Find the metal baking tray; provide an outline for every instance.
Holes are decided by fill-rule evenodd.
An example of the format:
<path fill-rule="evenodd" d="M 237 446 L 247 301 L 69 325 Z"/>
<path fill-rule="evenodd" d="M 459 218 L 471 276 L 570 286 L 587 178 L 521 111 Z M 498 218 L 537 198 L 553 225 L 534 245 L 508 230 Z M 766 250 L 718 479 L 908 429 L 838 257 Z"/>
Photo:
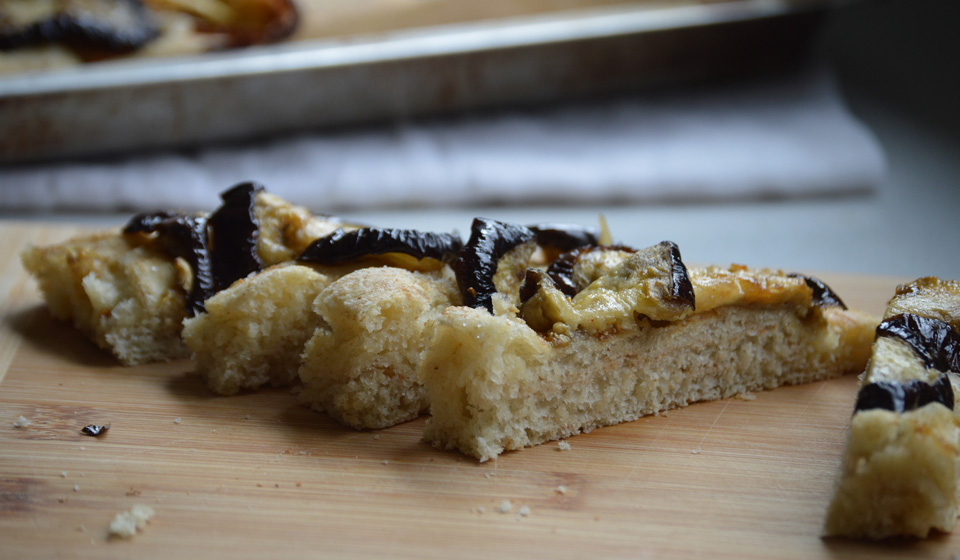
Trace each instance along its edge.
<path fill-rule="evenodd" d="M 253 139 L 324 127 L 376 122 L 509 105 L 524 105 L 624 91 L 767 68 L 797 57 L 821 16 L 838 2 L 826 0 L 742 0 L 707 2 L 689 0 L 657 4 L 644 2 L 590 9 L 450 24 L 166 59 L 146 59 L 94 64 L 61 70 L 0 77 L 0 162 L 9 163 L 95 156 L 164 147 L 186 147 L 205 143 Z"/>

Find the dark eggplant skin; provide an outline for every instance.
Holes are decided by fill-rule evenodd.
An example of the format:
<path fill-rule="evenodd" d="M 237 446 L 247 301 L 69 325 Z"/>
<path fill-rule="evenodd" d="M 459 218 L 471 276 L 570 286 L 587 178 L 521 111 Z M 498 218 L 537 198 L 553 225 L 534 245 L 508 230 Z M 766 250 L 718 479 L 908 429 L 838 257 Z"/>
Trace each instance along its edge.
<path fill-rule="evenodd" d="M 521 285 L 519 293 L 520 303 L 523 304 L 535 295 L 539 290 L 541 283 L 546 283 L 551 286 L 557 287 L 555 282 L 544 270 L 533 268 L 528 268 L 525 273 L 525 277 Z"/>
<path fill-rule="evenodd" d="M 576 225 L 546 223 L 526 226 L 535 234 L 538 245 L 552 248 L 565 252 L 586 246 L 596 246 L 599 242 L 599 233 L 597 229 Z"/>
<path fill-rule="evenodd" d="M 50 42 L 62 42 L 105 49 L 111 51 L 127 51 L 142 47 L 158 35 L 159 30 L 150 12 L 140 0 L 65 0 L 55 4 L 55 9 L 39 18 L 29 22 L 16 22 L 0 13 L 0 49 L 11 49 L 26 45 Z"/>
<path fill-rule="evenodd" d="M 390 253 L 403 253 L 419 259 L 432 258 L 447 263 L 452 262 L 458 255 L 463 245 L 461 238 L 454 234 L 423 232 L 411 229 L 375 228 L 369 227 L 350 231 L 339 229 L 327 236 L 316 240 L 297 257 L 297 261 L 319 264 L 335 264 L 353 261 L 369 256 Z"/>
<path fill-rule="evenodd" d="M 906 342 L 923 361 L 926 368 L 933 368 L 939 371 L 960 374 L 960 335 L 947 323 L 941 320 L 905 313 L 886 318 L 877 328 L 875 336 L 897 338 Z"/>
<path fill-rule="evenodd" d="M 954 406 L 955 398 L 951 383 L 947 375 L 940 375 L 933 384 L 918 380 L 911 380 L 907 382 L 887 381 L 881 381 L 866 385 L 860 389 L 855 407 L 855 412 L 879 408 L 895 412 L 902 413 L 917 409 L 930 403 L 937 402 L 952 410 Z"/>
<path fill-rule="evenodd" d="M 264 269 L 257 250 L 257 242 L 259 235 L 259 226 L 254 211 L 256 195 L 265 190 L 263 185 L 254 182 L 240 183 L 222 194 L 223 205 L 208 219 L 208 245 L 216 292 L 225 289 L 237 280 Z"/>
<path fill-rule="evenodd" d="M 840 297 L 825 283 L 814 277 L 796 273 L 791 273 L 786 276 L 796 278 L 802 278 L 805 282 L 813 291 L 813 304 L 819 307 L 829 307 L 838 306 L 844 310 L 848 309 Z"/>
<path fill-rule="evenodd" d="M 193 271 L 193 284 L 186 298 L 187 315 L 191 317 L 206 310 L 202 302 L 215 293 L 217 284 L 215 280 L 207 243 L 207 218 L 203 216 L 163 212 L 137 214 L 132 218 L 123 231 L 126 234 L 146 233 L 155 234 L 159 247 L 171 257 L 185 259 Z"/>
<path fill-rule="evenodd" d="M 499 260 L 511 250 L 525 243 L 535 240 L 536 234 L 528 228 L 520 225 L 506 223 L 484 218 L 475 218 L 472 223 L 470 237 L 453 266 L 464 305 L 475 308 L 482 308 L 493 314 L 493 296 L 497 291 L 493 280 L 498 268 Z"/>
<path fill-rule="evenodd" d="M 955 396 L 948 376 L 960 374 L 960 337 L 950 324 L 937 319 L 905 313 L 886 318 L 877 328 L 875 336 L 893 338 L 904 341 L 923 362 L 925 368 L 942 372 L 933 384 L 916 379 L 904 382 L 890 381 L 880 381 L 863 386 L 859 391 L 855 411 L 881 408 L 900 413 L 916 409 L 932 402 L 938 402 L 952 410 L 955 403 Z"/>
<path fill-rule="evenodd" d="M 263 186 L 256 183 L 240 183 L 220 195 L 224 203 L 210 217 L 167 212 L 142 213 L 133 217 L 123 230 L 124 234 L 155 234 L 159 247 L 172 257 L 185 259 L 191 267 L 195 279 L 186 300 L 187 315 L 192 316 L 205 311 L 204 301 L 219 291 L 228 287 L 237 280 L 262 269 L 263 265 L 257 252 L 257 243 L 259 228 L 254 211 L 254 204 L 257 193 L 264 191 Z"/>
<path fill-rule="evenodd" d="M 670 295 L 676 302 L 690 305 L 691 309 L 695 309 L 695 293 L 686 267 L 682 260 L 678 245 L 670 241 L 664 241 L 659 244 L 660 249 L 668 251 L 671 262 L 672 272 L 672 291 Z"/>

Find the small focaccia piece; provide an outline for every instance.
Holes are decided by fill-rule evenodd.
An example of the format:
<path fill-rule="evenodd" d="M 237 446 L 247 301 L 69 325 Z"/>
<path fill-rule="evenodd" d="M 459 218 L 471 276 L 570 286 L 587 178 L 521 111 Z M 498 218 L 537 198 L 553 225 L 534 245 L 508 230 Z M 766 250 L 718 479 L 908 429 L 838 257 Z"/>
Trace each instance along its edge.
<path fill-rule="evenodd" d="M 51 313 L 59 319 L 71 321 L 78 329 L 126 366 L 185 357 L 189 352 L 179 337 L 183 320 L 191 314 L 188 298 L 196 281 L 196 272 L 186 260 L 170 254 L 156 235 L 112 230 L 78 237 L 56 245 L 26 248 L 20 256 L 25 269 L 35 277 Z M 305 209 L 258 189 L 250 188 L 253 203 L 250 214 L 256 231 L 255 250 L 263 267 L 291 260 L 313 240 L 332 232 L 343 224 L 312 215 Z M 227 231 L 235 220 L 225 211 Z M 245 184 L 231 189 L 229 193 L 250 185 Z"/>
<path fill-rule="evenodd" d="M 960 384 L 960 283 L 927 277 L 898 288 L 877 330 L 870 361 L 862 379 L 837 482 L 827 513 L 824 535 L 877 539 L 898 536 L 926 537 L 933 530 L 950 532 L 957 521 L 960 468 L 960 425 L 954 395 Z"/>
<path fill-rule="evenodd" d="M 225 395 L 235 394 L 242 389 L 254 389 L 263 385 L 286 386 L 296 384 L 302 349 L 322 321 L 312 308 L 314 298 L 333 281 L 331 277 L 305 265 L 281 264 L 239 281 L 205 301 L 206 312 L 185 320 L 182 335 L 191 352 L 197 370 L 214 392 Z"/>
<path fill-rule="evenodd" d="M 579 252 L 583 263 L 562 266 L 567 272 L 583 268 L 571 286 L 579 292 L 571 296 L 560 292 L 550 270 L 529 272 L 521 294 L 522 306 L 519 315 L 494 315 L 480 308 L 450 307 L 441 314 L 420 371 L 431 403 L 431 417 L 425 425 L 425 439 L 440 448 L 455 449 L 485 461 L 503 452 L 566 437 L 694 402 L 730 397 L 743 392 L 824 379 L 861 370 L 866 362 L 875 321 L 867 315 L 846 310 L 826 287 L 811 278 L 739 267 L 699 269 L 688 272 L 674 244 L 668 242 L 640 251 L 600 246 Z"/>
<path fill-rule="evenodd" d="M 185 292 L 179 272 L 173 261 L 160 252 L 147 247 L 132 247 L 118 230 L 80 237 L 53 246 L 28 248 L 21 255 L 24 268 L 35 277 L 51 314 L 61 320 L 69 321 L 100 347 L 109 351 L 124 365 L 128 365 L 186 357 L 187 351 L 180 338 L 181 322 L 185 316 Z"/>
<path fill-rule="evenodd" d="M 334 282 L 315 299 L 314 308 L 321 324 L 304 349 L 303 360 L 299 373 L 302 384 L 301 401 L 315 410 L 327 413 L 341 423 L 359 429 L 379 429 L 415 418 L 427 409 L 426 391 L 419 381 L 416 372 L 435 320 L 443 309 L 458 302 L 455 280 L 448 266 L 434 272 L 417 272 L 391 267 L 373 267 L 352 272 Z"/>

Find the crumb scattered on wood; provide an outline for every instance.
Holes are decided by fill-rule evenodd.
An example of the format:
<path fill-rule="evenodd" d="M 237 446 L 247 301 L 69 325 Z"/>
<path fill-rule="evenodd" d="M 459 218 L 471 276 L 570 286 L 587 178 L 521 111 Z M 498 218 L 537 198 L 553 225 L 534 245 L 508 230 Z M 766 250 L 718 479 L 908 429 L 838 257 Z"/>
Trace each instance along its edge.
<path fill-rule="evenodd" d="M 741 393 L 737 395 L 736 396 L 737 399 L 747 401 L 752 401 L 757 399 L 756 395 L 751 393 Z"/>
<path fill-rule="evenodd" d="M 477 506 L 479 507 L 475 508 L 477 513 L 482 514 L 486 511 L 485 507 L 481 506 Z"/>
<path fill-rule="evenodd" d="M 154 510 L 150 507 L 142 504 L 135 504 L 130 511 L 119 513 L 110 524 L 109 529 L 109 536 L 128 539 L 136 535 L 138 531 L 142 531 L 148 522 L 155 514 Z"/>
<path fill-rule="evenodd" d="M 73 491 L 77 493 L 81 490 L 80 489 L 79 485 L 74 485 L 73 490 Z"/>
<path fill-rule="evenodd" d="M 176 424 L 181 424 L 182 420 L 181 417 L 177 417 L 172 421 Z"/>
<path fill-rule="evenodd" d="M 21 429 L 29 427 L 32 423 L 31 421 L 22 415 L 20 415 L 17 420 L 13 423 L 13 427 Z"/>
<path fill-rule="evenodd" d="M 525 505 L 521 507 L 520 507 L 517 513 L 519 519 L 520 518 L 521 518 L 529 516 L 531 512 L 530 507 Z"/>
<path fill-rule="evenodd" d="M 140 496 L 142 492 L 138 488 L 134 487 L 130 487 L 130 489 L 126 492 L 126 496 Z"/>
<path fill-rule="evenodd" d="M 500 503 L 497 509 L 499 513 L 503 514 L 507 513 L 512 510 L 512 504 L 510 500 L 506 499 Z"/>
<path fill-rule="evenodd" d="M 571 449 L 571 445 L 567 442 L 565 440 L 561 440 L 559 441 L 558 442 L 558 449 L 561 451 L 567 451 Z"/>
<path fill-rule="evenodd" d="M 61 471 L 60 475 L 61 477 L 62 478 L 66 478 L 68 474 L 67 471 Z"/>
<path fill-rule="evenodd" d="M 567 487 L 563 485 L 559 485 L 555 488 L 555 492 L 561 495 L 566 495 L 568 491 Z"/>

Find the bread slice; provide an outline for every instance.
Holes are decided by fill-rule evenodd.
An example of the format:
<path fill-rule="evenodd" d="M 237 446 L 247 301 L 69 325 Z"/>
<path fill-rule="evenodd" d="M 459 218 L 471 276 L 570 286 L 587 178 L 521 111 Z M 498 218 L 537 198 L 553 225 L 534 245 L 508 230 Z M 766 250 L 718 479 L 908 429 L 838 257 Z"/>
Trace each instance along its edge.
<path fill-rule="evenodd" d="M 873 345 L 871 361 L 861 381 L 856 408 L 850 426 L 841 469 L 826 517 L 824 533 L 828 535 L 876 539 L 898 536 L 926 537 L 933 530 L 950 532 L 957 521 L 960 468 L 960 421 L 953 396 L 960 385 L 960 282 L 923 278 L 898 288 L 887 309 Z"/>
<path fill-rule="evenodd" d="M 313 308 L 321 323 L 305 348 L 299 374 L 303 387 L 300 400 L 317 411 L 325 412 L 341 423 L 359 429 L 383 428 L 415 418 L 427 410 L 426 391 L 418 379 L 417 370 L 436 321 L 442 310 L 459 301 L 454 277 L 448 266 L 432 272 L 416 272 L 393 267 L 376 267 L 357 270 L 335 281 L 316 298 Z"/>
<path fill-rule="evenodd" d="M 48 308 L 54 317 L 68 321 L 100 347 L 109 351 L 125 366 L 185 357 L 188 351 L 180 339 L 181 322 L 185 316 L 185 270 L 164 254 L 148 246 L 133 246 L 117 229 L 77 238 L 52 246 L 26 248 L 21 255 L 23 265 L 37 280 Z"/>
<path fill-rule="evenodd" d="M 73 239 L 59 244 L 45 247 L 29 247 L 20 254 L 25 269 L 35 277 L 50 311 L 57 318 L 70 321 L 83 333 L 126 366 L 186 357 L 189 351 L 180 338 L 182 321 L 187 317 L 186 297 L 194 281 L 194 272 L 184 259 L 172 257 L 161 249 L 154 238 L 138 234 L 130 235 L 115 229 Z M 334 231 L 341 224 L 316 216 L 265 191 L 255 195 L 253 212 L 259 224 L 256 250 L 264 266 L 285 262 L 296 256 L 313 240 Z"/>
<path fill-rule="evenodd" d="M 695 304 L 683 307 L 673 288 L 686 272 L 672 243 L 631 254 L 610 249 L 593 252 L 593 259 L 574 270 L 580 281 L 579 293 L 570 298 L 544 283 L 516 315 L 463 307 L 446 308 L 438 322 L 420 371 L 432 406 L 425 428 L 425 439 L 440 448 L 455 449 L 485 462 L 503 452 L 557 439 L 699 401 L 726 398 L 745 392 L 819 380 L 862 370 L 866 362 L 875 321 L 867 315 L 847 310 L 817 291 L 813 279 L 739 267 L 689 270 Z M 672 247 L 675 259 L 672 266 L 661 266 L 654 253 Z"/>

